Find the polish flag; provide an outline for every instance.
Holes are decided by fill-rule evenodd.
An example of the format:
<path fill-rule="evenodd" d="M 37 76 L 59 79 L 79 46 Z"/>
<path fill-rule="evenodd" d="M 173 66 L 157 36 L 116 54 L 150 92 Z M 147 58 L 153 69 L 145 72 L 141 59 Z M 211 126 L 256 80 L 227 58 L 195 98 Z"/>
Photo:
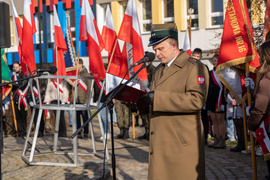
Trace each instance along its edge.
<path fill-rule="evenodd" d="M 64 55 L 62 55 L 66 52 L 67 48 L 63 34 L 59 20 L 55 5 L 53 5 L 54 9 L 54 19 L 55 37 L 55 46 L 54 57 L 55 55 L 54 65 L 58 68 L 57 75 L 62 76 L 66 75 L 66 68 L 64 59 Z M 62 80 L 63 79 L 59 79 L 59 83 L 61 84 Z"/>
<path fill-rule="evenodd" d="M 27 71 L 25 63 L 22 62 L 22 54 L 21 50 L 22 42 L 22 27 L 20 19 L 17 13 L 16 6 L 15 8 L 13 0 L 11 0 L 12 11 L 13 15 L 13 19 L 15 30 L 15 34 L 17 42 L 18 49 L 19 59 L 21 63 L 22 71 L 25 76 L 27 76 Z"/>
<path fill-rule="evenodd" d="M 191 57 L 192 53 L 191 55 L 190 41 L 187 30 L 186 30 L 184 42 L 183 49 L 184 51 L 188 52 L 188 53 Z"/>
<path fill-rule="evenodd" d="M 13 0 L 11 0 L 12 9 L 13 15 L 13 20 L 15 29 L 15 33 L 18 47 L 19 58 L 21 61 L 21 50 L 22 34 L 22 28 L 19 16 L 18 16 L 16 8 L 15 8 Z"/>
<path fill-rule="evenodd" d="M 102 38 L 105 46 L 105 50 L 108 51 L 108 59 L 112 61 L 108 63 L 109 65 L 107 72 L 113 75 L 118 76 L 122 65 L 122 56 L 118 42 L 116 33 L 112 17 L 109 5 L 107 5 L 106 15 L 106 19 L 102 30 Z M 110 56 L 112 56 L 112 52 L 113 53 L 113 57 Z"/>
<path fill-rule="evenodd" d="M 103 79 L 104 81 L 105 75 L 105 70 L 101 54 L 101 52 L 104 47 L 103 41 L 99 31 L 92 11 L 88 0 L 83 0 L 82 3 L 81 19 L 80 30 L 80 34 L 79 39 L 82 41 L 88 40 L 89 63 L 89 67 L 91 75 L 93 76 L 96 81 L 98 86 L 101 88 L 102 84 Z"/>
<path fill-rule="evenodd" d="M 129 0 L 127 6 L 123 20 L 120 29 L 118 36 L 118 39 L 122 40 L 126 42 L 126 46 L 128 67 L 137 62 L 144 57 L 144 51 L 141 37 L 140 28 L 137 12 L 136 7 L 135 0 Z M 148 85 L 148 80 L 147 71 L 145 67 L 138 75 L 139 76 L 134 79 L 134 81 L 139 83 L 140 85 L 141 83 L 142 91 L 146 89 Z M 133 72 L 131 70 L 130 75 L 133 74 L 131 73 L 138 71 L 142 65 L 138 65 L 133 68 Z"/>
<path fill-rule="evenodd" d="M 31 72 L 37 69 L 36 68 L 34 52 L 33 36 L 36 32 L 36 29 L 34 20 L 33 11 L 33 5 L 34 5 L 31 0 L 24 0 L 24 8 L 23 13 L 24 11 L 23 19 L 22 38 L 22 45 L 21 49 L 22 53 L 22 63 L 25 63 L 27 66 L 30 72 Z"/>

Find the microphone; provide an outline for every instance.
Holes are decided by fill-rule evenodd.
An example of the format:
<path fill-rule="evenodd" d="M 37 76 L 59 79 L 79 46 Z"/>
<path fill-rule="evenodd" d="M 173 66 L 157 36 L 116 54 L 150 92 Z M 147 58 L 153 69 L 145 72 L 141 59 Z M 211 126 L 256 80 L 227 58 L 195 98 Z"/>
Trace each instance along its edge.
<path fill-rule="evenodd" d="M 35 71 L 39 74 L 43 74 L 41 73 L 47 72 L 51 74 L 55 74 L 57 72 L 57 68 L 55 66 L 51 66 L 46 69 L 38 69 Z"/>
<path fill-rule="evenodd" d="M 149 53 L 146 53 L 144 57 L 140 60 L 132 65 L 131 67 L 134 67 L 140 64 L 148 62 L 152 62 L 155 58 L 155 54 L 151 52 L 147 52 Z"/>

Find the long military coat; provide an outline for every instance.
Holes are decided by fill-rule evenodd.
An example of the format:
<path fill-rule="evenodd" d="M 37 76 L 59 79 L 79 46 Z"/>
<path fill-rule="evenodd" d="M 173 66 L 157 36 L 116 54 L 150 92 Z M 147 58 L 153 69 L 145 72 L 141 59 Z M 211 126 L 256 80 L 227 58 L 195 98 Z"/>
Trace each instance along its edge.
<path fill-rule="evenodd" d="M 181 179 L 182 180 L 205 179 L 205 159 L 203 129 L 201 120 L 200 111 L 202 109 L 207 97 L 209 81 L 209 77 L 207 69 L 201 62 L 191 58 L 187 52 L 181 51 L 164 75 L 160 79 L 160 74 L 162 70 L 162 64 L 158 65 L 152 79 L 151 87 L 150 89 L 154 91 L 154 99 L 151 116 L 150 125 L 149 167 L 148 171 L 148 179 L 153 180 L 159 179 L 162 180 Z"/>

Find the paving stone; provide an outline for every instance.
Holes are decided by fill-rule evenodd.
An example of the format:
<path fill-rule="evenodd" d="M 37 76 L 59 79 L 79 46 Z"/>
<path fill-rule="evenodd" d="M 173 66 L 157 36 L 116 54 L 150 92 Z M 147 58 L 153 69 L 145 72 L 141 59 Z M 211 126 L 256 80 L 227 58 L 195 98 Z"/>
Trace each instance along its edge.
<path fill-rule="evenodd" d="M 111 155 L 112 149 L 110 140 L 108 141 L 107 146 L 109 151 L 110 159 L 108 163 L 106 163 L 104 173 L 103 171 L 103 163 L 93 163 L 100 158 L 89 155 L 77 157 L 79 162 L 93 162 L 91 165 L 75 167 L 49 166 L 29 166 L 21 159 L 21 155 L 24 145 L 24 140 L 21 138 L 17 138 L 10 136 L 4 137 L 4 153 L 1 157 L 2 177 L 4 180 L 25 179 L 34 180 L 38 179 L 43 180 L 51 179 L 49 180 L 84 179 L 102 179 L 105 175 L 105 179 L 112 180 L 112 174 Z M 253 179 L 252 170 L 251 155 L 244 155 L 240 153 L 231 153 L 228 146 L 227 149 L 213 149 L 205 146 L 206 166 L 206 179 L 211 180 L 219 179 L 240 180 Z M 125 140 L 115 139 L 114 143 L 115 145 L 116 175 L 117 179 L 130 180 L 142 180 L 147 179 L 148 169 L 148 156 L 149 142 L 145 140 L 129 139 Z M 58 162 L 63 162 L 68 163 L 74 159 L 73 155 L 60 155 L 52 153 L 33 157 L 35 161 Z M 51 152 L 53 145 L 53 138 L 52 134 L 45 134 L 45 136 L 38 139 L 36 147 L 43 152 Z M 65 138 L 60 138 L 58 144 L 58 150 L 73 151 L 72 145 L 73 141 L 70 137 L 72 133 L 72 129 L 67 127 L 69 137 Z M 104 151 L 103 141 L 99 139 L 101 135 L 97 121 L 97 119 L 93 119 L 93 124 L 95 136 L 97 152 L 103 155 Z M 78 152 L 87 153 L 92 153 L 92 142 L 91 138 L 86 139 L 78 139 Z M 263 179 L 267 172 L 266 164 L 261 157 L 256 157 L 258 179 Z M 136 138 L 144 133 L 144 128 L 136 127 Z M 119 133 L 119 129 L 114 127 L 115 135 Z M 31 146 L 26 153 L 30 154 Z M 132 128 L 130 128 L 130 136 L 132 136 Z M 28 141 L 32 141 L 32 137 L 30 137 Z"/>

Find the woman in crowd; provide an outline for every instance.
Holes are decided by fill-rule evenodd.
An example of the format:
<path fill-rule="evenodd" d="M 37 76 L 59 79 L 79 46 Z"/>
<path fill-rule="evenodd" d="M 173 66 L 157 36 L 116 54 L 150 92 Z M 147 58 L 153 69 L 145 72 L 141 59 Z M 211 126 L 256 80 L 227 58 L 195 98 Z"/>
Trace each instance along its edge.
<path fill-rule="evenodd" d="M 247 120 L 248 129 L 255 133 L 264 153 L 264 160 L 266 160 L 268 169 L 268 173 L 270 174 L 270 153 L 268 153 L 267 147 L 269 142 L 270 126 L 270 114 L 269 116 L 270 110 L 270 41 L 265 41 L 267 42 L 263 43 L 259 51 L 260 59 L 260 65 L 261 63 L 260 69 L 257 75 L 256 83 L 254 93 L 255 101 L 251 107 L 252 108 L 247 108 L 247 115 L 250 115 Z M 245 78 L 245 85 L 250 86 L 251 90 L 254 83 L 251 78 Z M 270 179 L 270 177 L 266 175 L 266 179 Z"/>
<path fill-rule="evenodd" d="M 226 146 L 225 142 L 226 128 L 224 120 L 225 114 L 225 107 L 224 88 L 223 84 L 220 82 L 216 75 L 215 71 L 217 64 L 218 59 L 218 55 L 214 55 L 212 58 L 212 61 L 214 68 L 210 73 L 209 91 L 206 106 L 207 104 L 207 109 L 209 110 L 209 114 L 212 120 L 213 125 L 213 129 L 215 136 L 215 138 L 214 143 L 210 144 L 209 147 L 218 148 L 225 148 Z"/>

